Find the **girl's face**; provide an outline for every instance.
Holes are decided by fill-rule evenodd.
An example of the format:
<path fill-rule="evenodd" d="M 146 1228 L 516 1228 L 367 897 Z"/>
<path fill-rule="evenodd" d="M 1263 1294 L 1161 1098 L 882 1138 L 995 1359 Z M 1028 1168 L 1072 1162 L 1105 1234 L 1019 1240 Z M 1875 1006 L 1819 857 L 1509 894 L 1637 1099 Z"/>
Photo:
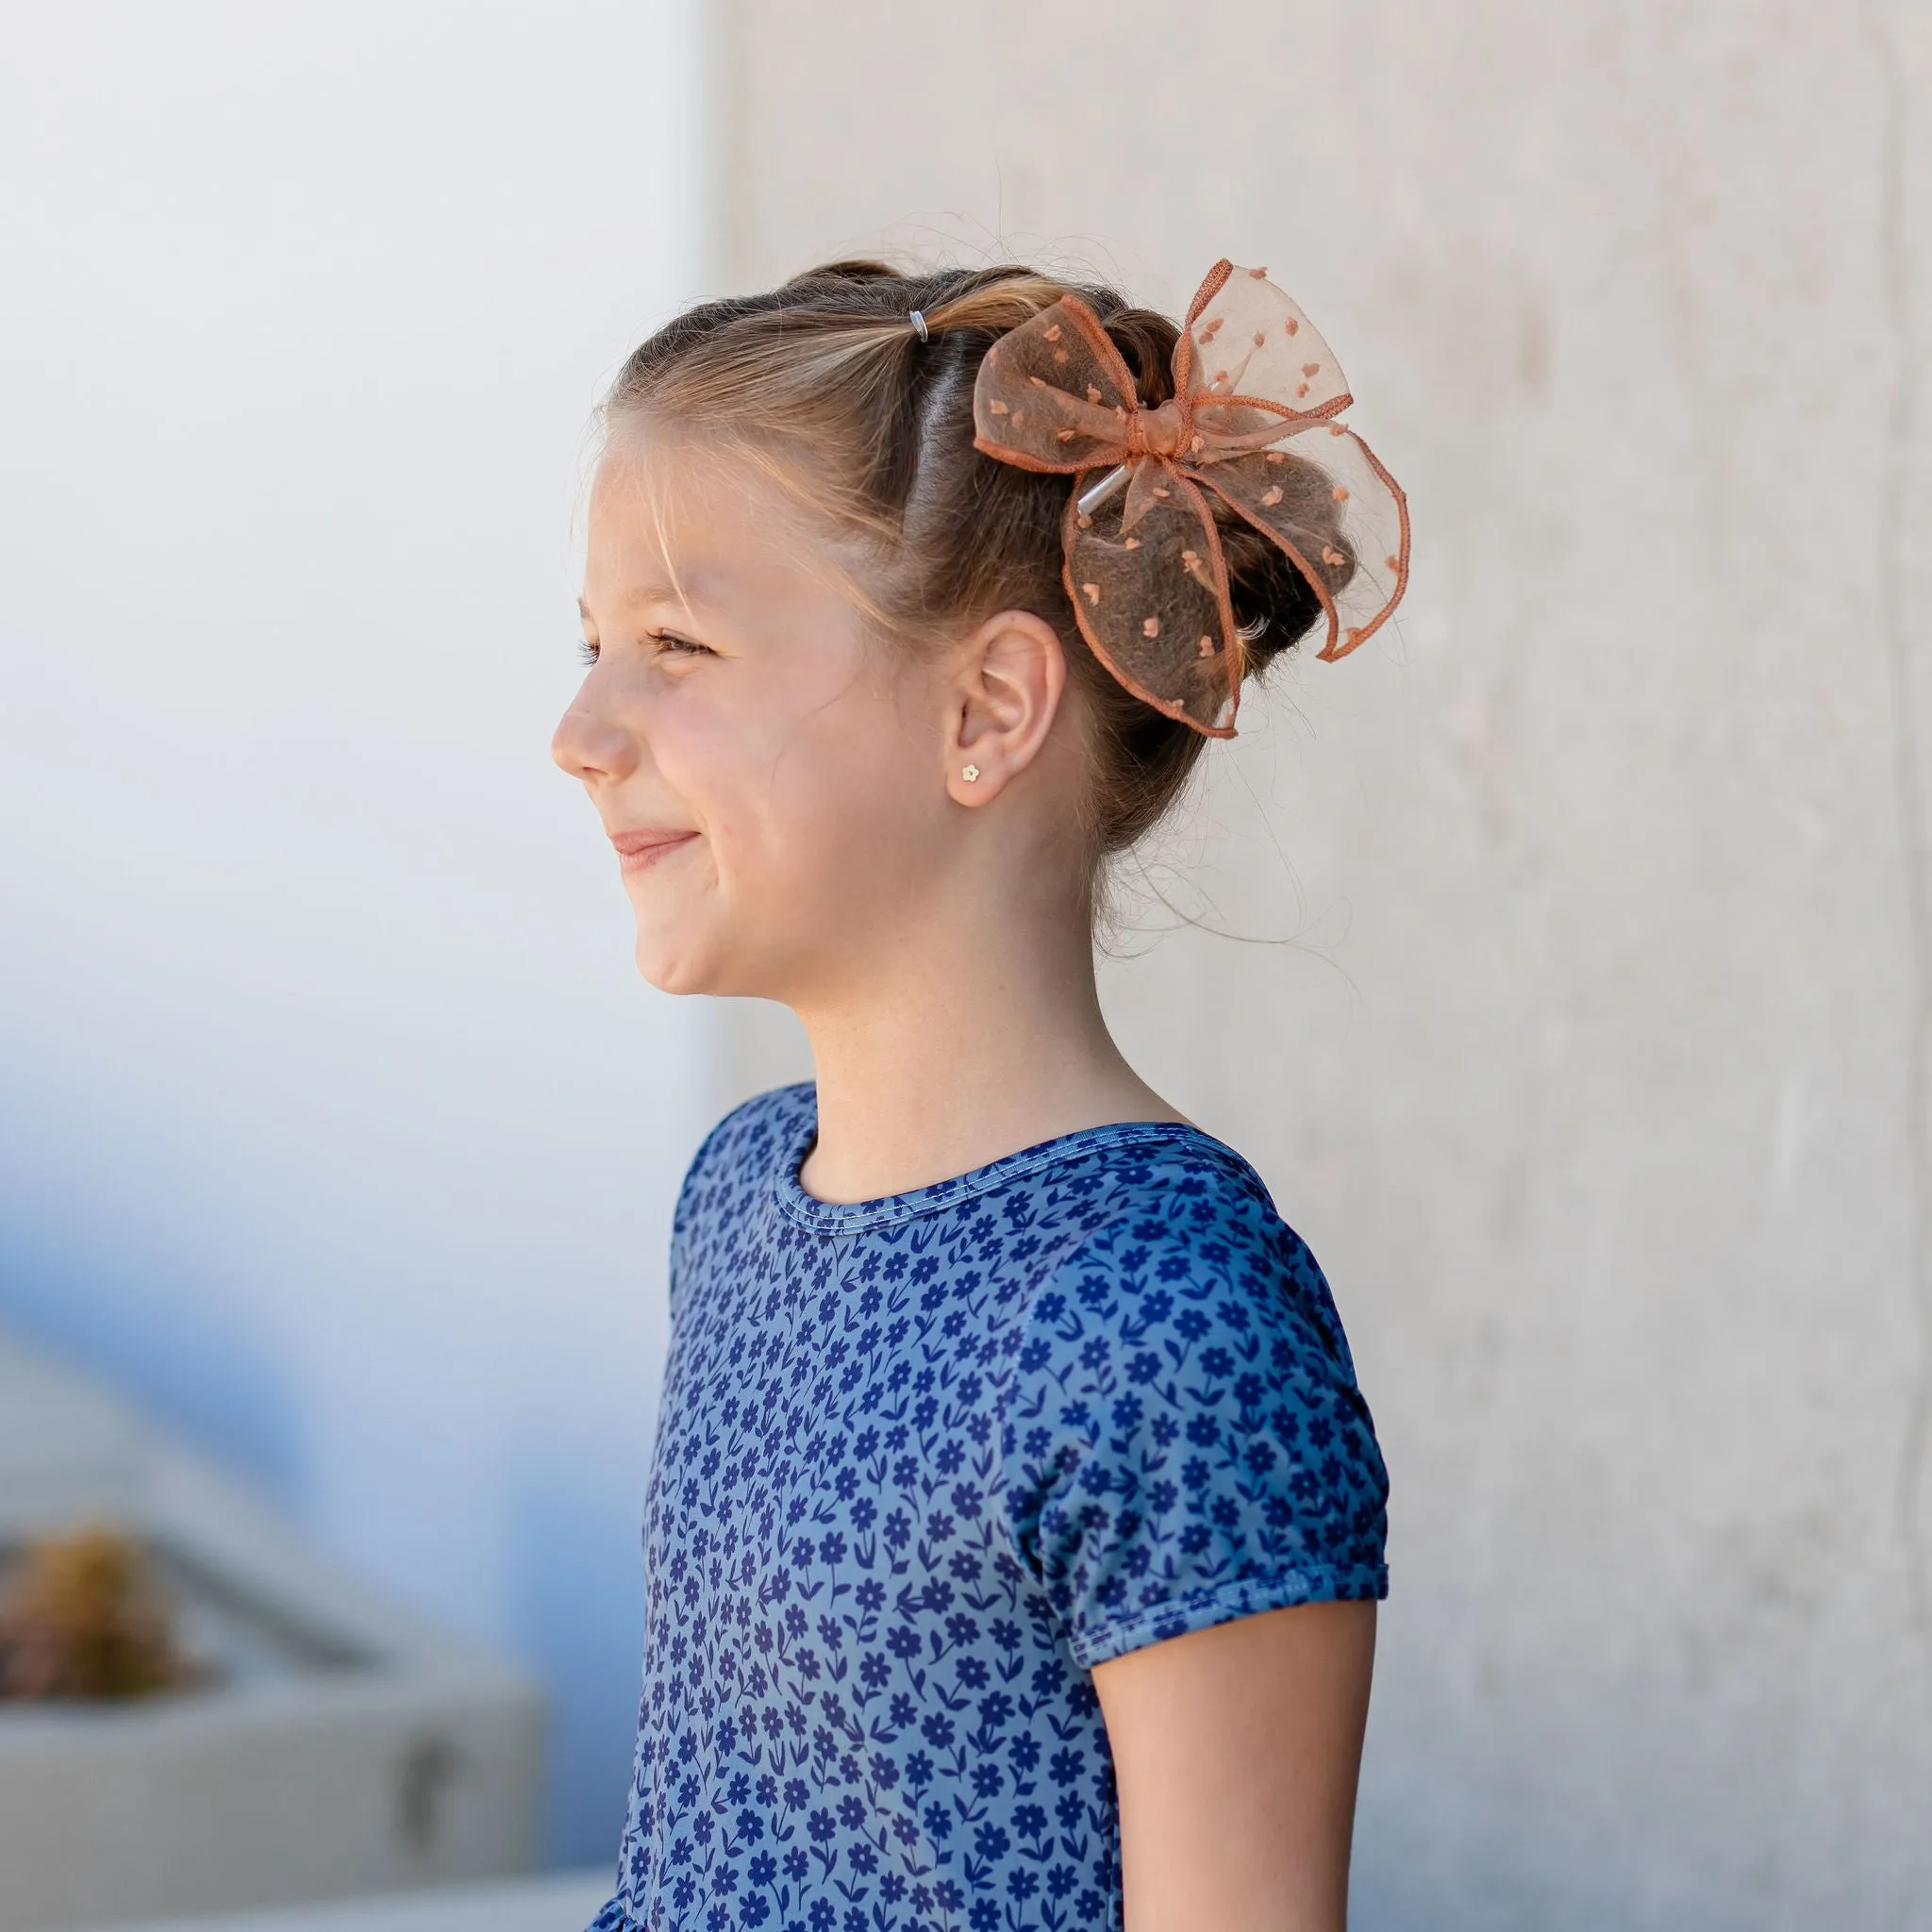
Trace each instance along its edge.
<path fill-rule="evenodd" d="M 905 930 L 951 866 L 963 814 L 947 794 L 942 732 L 944 680 L 938 662 L 877 641 L 828 564 L 825 537 L 787 494 L 748 461 L 701 455 L 666 433 L 628 424 L 613 442 L 593 484 L 581 610 L 592 666 L 554 735 L 557 762 L 583 781 L 612 841 L 637 920 L 637 963 L 660 990 L 808 1000 Z"/>

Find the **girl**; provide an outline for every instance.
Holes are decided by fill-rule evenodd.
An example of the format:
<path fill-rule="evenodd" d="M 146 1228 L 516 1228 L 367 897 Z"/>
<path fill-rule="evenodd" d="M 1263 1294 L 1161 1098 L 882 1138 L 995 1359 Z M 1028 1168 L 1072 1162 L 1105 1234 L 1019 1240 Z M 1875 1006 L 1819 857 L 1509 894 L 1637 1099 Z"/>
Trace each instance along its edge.
<path fill-rule="evenodd" d="M 818 1076 L 737 1108 L 698 1149 L 674 1218 L 671 1342 L 645 1516 L 647 1628 L 635 1777 L 617 1884 L 598 1932 L 1330 1932 L 1344 1925 L 1352 1819 L 1384 1564 L 1387 1479 L 1327 1285 L 1251 1167 L 1141 1081 L 1110 1039 L 1096 998 L 1091 940 L 1103 871 L 1174 802 L 1208 737 L 1230 735 L 1241 681 L 1314 628 L 1337 658 L 1382 621 L 1407 577 L 1401 492 L 1336 417 L 1348 399 L 1325 345 L 1263 273 L 1216 265 L 1181 330 L 1117 295 L 1010 267 L 909 276 L 852 261 L 682 314 L 634 352 L 608 397 L 581 604 L 591 672 L 555 735 L 556 758 L 585 784 L 621 860 L 643 975 L 661 990 L 782 1000 L 805 1024 Z"/>

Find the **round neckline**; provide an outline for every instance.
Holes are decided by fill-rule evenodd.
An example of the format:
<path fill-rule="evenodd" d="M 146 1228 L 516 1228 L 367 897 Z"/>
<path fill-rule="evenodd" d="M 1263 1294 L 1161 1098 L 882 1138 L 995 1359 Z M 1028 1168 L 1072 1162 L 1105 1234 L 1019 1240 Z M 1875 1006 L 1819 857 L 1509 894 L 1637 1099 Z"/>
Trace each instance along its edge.
<path fill-rule="evenodd" d="M 849 1203 L 828 1203 L 808 1193 L 798 1174 L 817 1137 L 818 1122 L 814 1084 L 807 1081 L 793 1090 L 802 1105 L 786 1136 L 774 1182 L 778 1204 L 791 1220 L 821 1233 L 852 1234 L 946 1209 L 1039 1170 L 1086 1154 L 1180 1140 L 1200 1142 L 1240 1159 L 1228 1146 L 1189 1123 L 1149 1121 L 1110 1123 L 1076 1129 L 1005 1155 L 964 1173 L 905 1192 Z"/>

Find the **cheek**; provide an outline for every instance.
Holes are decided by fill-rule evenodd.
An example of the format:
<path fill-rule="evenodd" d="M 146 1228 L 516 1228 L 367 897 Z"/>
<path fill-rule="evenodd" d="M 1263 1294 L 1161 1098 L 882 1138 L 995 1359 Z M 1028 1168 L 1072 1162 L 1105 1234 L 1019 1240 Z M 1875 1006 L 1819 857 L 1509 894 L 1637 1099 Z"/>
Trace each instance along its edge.
<path fill-rule="evenodd" d="M 733 826 L 735 847 L 759 871 L 761 887 L 775 893 L 808 891 L 824 901 L 851 902 L 877 883 L 903 874 L 927 848 L 935 827 L 926 760 L 881 717 L 868 729 L 841 728 L 841 721 L 824 717 L 780 747 L 744 797 L 745 811 Z"/>
<path fill-rule="evenodd" d="M 665 746 L 666 771 L 705 821 L 721 886 L 737 896 L 757 895 L 760 910 L 789 905 L 848 906 L 870 888 L 917 870 L 941 823 L 945 795 L 916 723 L 905 717 L 891 696 L 854 677 L 824 690 L 783 694 L 794 701 L 691 719 L 689 735 Z"/>

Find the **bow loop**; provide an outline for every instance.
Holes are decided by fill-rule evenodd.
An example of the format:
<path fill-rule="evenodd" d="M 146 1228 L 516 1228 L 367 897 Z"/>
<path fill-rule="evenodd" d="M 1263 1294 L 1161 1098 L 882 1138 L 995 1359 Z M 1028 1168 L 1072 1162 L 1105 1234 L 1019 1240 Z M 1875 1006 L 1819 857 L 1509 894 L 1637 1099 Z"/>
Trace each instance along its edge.
<path fill-rule="evenodd" d="M 1230 736 L 1247 656 L 1235 622 L 1213 497 L 1276 544 L 1307 580 L 1327 621 L 1321 658 L 1344 657 L 1384 623 L 1407 588 L 1409 532 L 1405 496 L 1384 466 L 1337 418 L 1353 401 L 1336 358 L 1296 304 L 1258 269 L 1241 270 L 1224 258 L 1200 285 L 1174 350 L 1174 398 L 1149 408 L 1097 316 L 1078 296 L 1067 295 L 1000 339 L 982 360 L 974 390 L 975 449 L 1025 469 L 1074 476 L 1063 532 L 1066 586 L 1083 638 L 1120 680 L 1148 704 L 1210 736 Z M 1081 510 L 1084 476 L 1095 471 L 1124 472 L 1127 489 Z"/>
<path fill-rule="evenodd" d="M 1140 406 L 1131 374 L 1088 306 L 1068 296 L 1001 337 L 982 360 L 974 394 L 975 447 L 1033 471 L 1072 472 L 1126 460 L 1131 417 Z"/>
<path fill-rule="evenodd" d="M 1205 427 L 1213 433 L 1241 435 L 1241 408 L 1217 399 L 1234 398 L 1275 418 L 1334 415 L 1352 401 L 1338 360 L 1296 303 L 1266 278 L 1266 270 L 1242 270 L 1224 260 L 1212 269 L 1190 308 L 1186 337 L 1193 365 L 1191 384 Z"/>

